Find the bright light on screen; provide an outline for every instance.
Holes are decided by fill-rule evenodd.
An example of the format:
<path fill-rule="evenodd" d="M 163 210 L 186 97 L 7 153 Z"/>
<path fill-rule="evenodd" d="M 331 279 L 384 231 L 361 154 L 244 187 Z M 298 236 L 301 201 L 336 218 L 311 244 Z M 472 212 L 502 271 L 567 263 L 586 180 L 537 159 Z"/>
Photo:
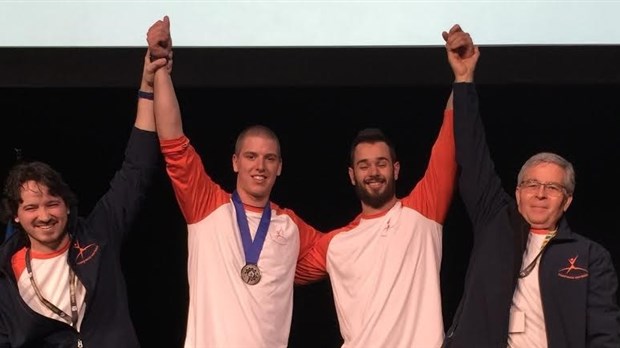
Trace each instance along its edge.
<path fill-rule="evenodd" d="M 341 1 L 335 0 L 309 1 L 183 1 L 177 0 L 155 1 L 38 1 L 28 0 L 12 1 L 0 0 L 0 22 L 4 26 L 0 41 L 1 47 L 144 47 L 146 29 L 156 20 L 167 14 L 171 19 L 173 40 L 177 47 L 223 46 L 228 47 L 251 46 L 397 46 L 442 45 L 441 32 L 458 23 L 482 45 L 620 45 L 620 27 L 617 23 L 617 16 L 620 12 L 620 1 L 506 1 L 502 0 L 476 1 L 392 1 L 386 0 L 364 1 Z"/>

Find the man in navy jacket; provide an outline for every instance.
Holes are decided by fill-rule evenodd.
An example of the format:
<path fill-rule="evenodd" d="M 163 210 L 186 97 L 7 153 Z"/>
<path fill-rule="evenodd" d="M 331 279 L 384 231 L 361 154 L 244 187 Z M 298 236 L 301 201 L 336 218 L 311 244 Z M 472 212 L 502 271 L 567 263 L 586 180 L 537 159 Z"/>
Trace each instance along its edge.
<path fill-rule="evenodd" d="M 446 335 L 444 347 L 474 348 L 537 347 L 563 348 L 580 347 L 620 347 L 620 311 L 616 302 L 618 278 L 608 251 L 599 244 L 572 231 L 563 215 L 572 202 L 575 185 L 575 174 L 572 164 L 557 154 L 543 152 L 532 156 L 522 167 L 518 177 L 514 198 L 505 191 L 495 170 L 485 138 L 484 128 L 478 111 L 478 98 L 473 81 L 474 70 L 479 56 L 478 48 L 470 42 L 464 49 L 474 53 L 467 59 L 449 50 L 448 57 L 454 71 L 459 71 L 454 86 L 454 121 L 457 162 L 460 168 L 459 180 L 460 194 L 472 223 L 474 234 L 474 244 L 465 282 L 465 290 L 451 326 Z M 443 34 L 447 42 L 458 39 L 458 31 Z"/>
<path fill-rule="evenodd" d="M 122 166 L 111 181 L 109 189 L 86 217 L 78 217 L 75 195 L 56 170 L 43 162 L 26 162 L 17 164 L 9 172 L 4 189 L 2 212 L 16 231 L 0 247 L 0 347 L 49 347 L 136 348 L 140 346 L 131 321 L 120 257 L 122 243 L 136 218 L 154 174 L 160 166 L 159 142 L 155 130 L 152 96 L 154 73 L 159 68 L 171 68 L 171 62 L 162 59 L 151 62 L 147 51 L 138 101 L 136 120 L 130 135 Z"/>

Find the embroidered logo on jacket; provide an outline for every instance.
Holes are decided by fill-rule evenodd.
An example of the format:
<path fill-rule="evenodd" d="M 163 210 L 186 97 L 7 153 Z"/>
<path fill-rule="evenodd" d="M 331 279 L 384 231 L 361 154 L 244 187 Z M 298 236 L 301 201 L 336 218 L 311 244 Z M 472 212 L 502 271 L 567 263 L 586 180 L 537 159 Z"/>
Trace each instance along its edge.
<path fill-rule="evenodd" d="M 75 242 L 73 246 L 73 248 L 77 249 L 78 253 L 76 257 L 76 264 L 80 265 L 85 263 L 87 262 L 97 253 L 98 249 L 98 245 L 93 243 L 94 244 L 90 244 L 83 247 L 80 246 L 79 242 Z"/>
<path fill-rule="evenodd" d="M 578 254 L 577 256 L 568 259 L 569 266 L 559 270 L 558 275 L 561 277 L 569 279 L 579 279 L 583 278 L 588 277 L 589 273 L 587 269 L 580 267 L 575 265 L 578 258 Z"/>

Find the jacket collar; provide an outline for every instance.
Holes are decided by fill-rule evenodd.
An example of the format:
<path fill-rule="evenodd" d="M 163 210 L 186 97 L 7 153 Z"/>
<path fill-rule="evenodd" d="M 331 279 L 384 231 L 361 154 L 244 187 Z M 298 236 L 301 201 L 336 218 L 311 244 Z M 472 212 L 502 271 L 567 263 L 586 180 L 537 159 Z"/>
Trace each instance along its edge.
<path fill-rule="evenodd" d="M 517 238 L 516 242 L 520 244 L 524 248 L 527 242 L 527 238 L 530 231 L 531 227 L 527 221 L 523 217 L 519 212 L 515 201 L 513 207 L 509 210 L 510 218 L 512 224 L 512 228 L 517 232 L 515 238 Z M 565 215 L 560 218 L 558 225 L 557 233 L 553 240 L 570 240 L 574 239 L 573 233 L 571 230 Z"/>
<path fill-rule="evenodd" d="M 574 239 L 573 233 L 570 228 L 568 224 L 568 222 L 564 215 L 560 219 L 558 226 L 557 233 L 554 239 L 557 240 L 570 240 Z"/>

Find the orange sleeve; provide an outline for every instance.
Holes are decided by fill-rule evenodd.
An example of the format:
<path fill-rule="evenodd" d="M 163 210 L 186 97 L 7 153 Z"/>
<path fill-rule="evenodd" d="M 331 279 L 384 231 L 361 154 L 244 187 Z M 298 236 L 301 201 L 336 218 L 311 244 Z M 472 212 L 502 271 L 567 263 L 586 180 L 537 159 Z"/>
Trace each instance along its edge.
<path fill-rule="evenodd" d="M 293 220 L 299 231 L 300 242 L 300 246 L 295 275 L 295 285 L 307 284 L 319 280 L 327 276 L 325 269 L 325 265 L 324 256 L 322 263 L 317 255 L 316 249 L 325 234 L 319 231 L 307 223 L 290 209 L 284 209 L 284 213 L 288 215 Z"/>
<path fill-rule="evenodd" d="M 443 122 L 437 138 L 432 148 L 431 154 L 428 165 L 423 178 L 419 181 L 409 195 L 402 200 L 403 205 L 411 208 L 419 212 L 428 218 L 441 224 L 445 221 L 451 202 L 455 188 L 457 167 L 455 152 L 454 130 L 453 123 L 453 109 L 448 109 L 444 111 Z"/>
<path fill-rule="evenodd" d="M 295 275 L 295 285 L 301 285 L 308 284 L 322 279 L 327 276 L 326 263 L 327 248 L 331 239 L 333 234 L 322 233 L 307 223 L 290 209 L 284 209 L 285 213 L 290 216 L 298 228 L 300 240 L 300 246 Z"/>
<path fill-rule="evenodd" d="M 303 255 L 300 248 L 300 258 L 298 259 L 295 276 L 295 285 L 303 285 L 318 281 L 327 276 L 326 263 L 327 249 L 331 240 L 335 234 L 333 233 L 321 233 L 319 236 L 306 252 Z"/>
<path fill-rule="evenodd" d="M 359 215 L 356 219 L 346 226 L 332 231 L 328 233 L 319 233 L 318 237 L 303 255 L 300 253 L 300 258 L 297 265 L 295 277 L 295 285 L 305 285 L 319 280 L 328 275 L 327 268 L 327 257 L 329 245 L 334 237 L 340 233 L 350 230 L 359 224 Z"/>
<path fill-rule="evenodd" d="M 160 139 L 160 145 L 166 164 L 166 170 L 172 184 L 178 203 L 187 223 L 190 224 L 195 223 L 201 220 L 222 204 L 229 202 L 230 195 L 213 182 L 206 172 L 201 159 L 185 135 L 176 139 Z"/>
<path fill-rule="evenodd" d="M 14 274 L 16 279 L 14 280 L 19 280 L 23 271 L 26 269 L 25 255 L 26 253 L 26 247 L 24 247 L 18 251 L 12 256 L 11 261 L 12 266 Z"/>

